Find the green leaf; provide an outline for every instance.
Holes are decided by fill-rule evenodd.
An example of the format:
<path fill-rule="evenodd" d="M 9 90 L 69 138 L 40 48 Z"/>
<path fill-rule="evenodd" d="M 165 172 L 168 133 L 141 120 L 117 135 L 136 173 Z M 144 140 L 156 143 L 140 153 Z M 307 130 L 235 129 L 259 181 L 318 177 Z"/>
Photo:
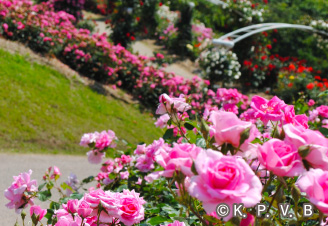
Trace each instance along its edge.
<path fill-rule="evenodd" d="M 161 216 L 157 216 L 152 218 L 151 218 L 148 220 L 147 221 L 148 224 L 154 225 L 158 225 L 162 223 L 169 222 L 172 220 L 165 218 Z"/>
<path fill-rule="evenodd" d="M 41 191 L 47 183 L 44 183 L 40 185 L 39 184 L 38 191 Z"/>
<path fill-rule="evenodd" d="M 189 130 L 193 130 L 195 127 L 191 124 L 187 122 L 185 124 L 184 122 L 184 127 Z"/>
<path fill-rule="evenodd" d="M 196 142 L 196 146 L 203 148 L 206 148 L 206 142 L 204 138 L 197 138 Z"/>
<path fill-rule="evenodd" d="M 94 176 L 89 176 L 89 177 L 82 180 L 83 183 L 89 183 L 93 181 L 94 180 Z"/>
<path fill-rule="evenodd" d="M 53 209 L 58 210 L 60 208 L 60 204 L 56 202 L 51 202 L 50 205 L 50 209 Z"/>
<path fill-rule="evenodd" d="M 318 94 L 318 97 L 327 96 L 328 94 L 328 90 L 327 90 L 325 91 L 324 91 Z"/>
<path fill-rule="evenodd" d="M 68 189 L 73 192 L 74 192 L 74 191 L 71 186 L 70 187 L 67 183 L 63 182 L 61 185 L 61 187 L 63 190 L 67 190 Z"/>
<path fill-rule="evenodd" d="M 124 185 L 119 186 L 117 189 L 118 192 L 122 192 L 124 189 L 128 189 L 128 188 L 127 184 L 122 184 Z"/>
<path fill-rule="evenodd" d="M 172 138 L 173 136 L 173 129 L 170 129 L 166 130 L 166 131 L 164 135 L 163 134 L 163 139 L 167 140 L 168 139 Z"/>
<path fill-rule="evenodd" d="M 50 190 L 44 190 L 46 191 L 39 192 L 38 195 L 39 200 L 43 202 L 47 200 L 51 197 L 51 194 Z"/>
<path fill-rule="evenodd" d="M 54 185 L 52 181 L 49 181 L 46 185 L 47 189 L 50 190 L 52 189 Z"/>
<path fill-rule="evenodd" d="M 328 138 L 328 129 L 323 127 L 321 127 L 320 129 L 319 127 L 319 131 L 327 138 Z"/>
<path fill-rule="evenodd" d="M 83 196 L 83 195 L 84 194 L 74 193 L 70 195 L 70 199 L 76 199 L 80 200 Z"/>

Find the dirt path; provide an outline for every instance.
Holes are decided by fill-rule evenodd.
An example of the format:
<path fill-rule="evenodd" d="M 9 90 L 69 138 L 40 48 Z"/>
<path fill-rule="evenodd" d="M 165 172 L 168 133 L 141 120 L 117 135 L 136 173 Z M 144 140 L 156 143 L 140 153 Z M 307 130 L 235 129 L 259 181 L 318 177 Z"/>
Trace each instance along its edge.
<path fill-rule="evenodd" d="M 177 75 L 190 79 L 196 75 L 194 72 L 197 68 L 195 65 L 195 63 L 189 60 L 184 60 L 171 64 L 167 67 L 164 70 L 168 72 L 173 72 Z M 136 41 L 132 44 L 132 48 L 134 52 L 144 56 L 150 57 L 154 56 L 153 52 L 155 51 L 159 51 L 161 48 L 161 46 L 155 45 L 155 40 L 146 39 L 144 40 Z M 95 31 L 95 32 L 102 33 L 100 34 L 105 33 L 110 36 L 111 31 L 109 27 L 105 24 L 105 20 L 103 16 L 97 15 L 89 12 L 83 11 L 85 18 L 88 18 L 93 20 L 96 26 Z"/>
<path fill-rule="evenodd" d="M 11 210 L 5 207 L 5 204 L 9 202 L 7 200 L 3 195 L 3 191 L 9 187 L 13 181 L 13 176 L 17 176 L 22 172 L 27 172 L 30 168 L 33 172 L 31 178 L 37 180 L 39 186 L 42 182 L 42 177 L 49 166 L 58 166 L 62 174 L 61 178 L 59 179 L 59 183 L 66 181 L 71 172 L 75 173 L 80 181 L 81 180 L 89 176 L 97 174 L 100 168 L 100 165 L 92 165 L 88 163 L 86 156 L 75 156 L 53 155 L 16 154 L 0 153 L 0 158 L 1 162 L 0 167 L 0 218 L 1 220 L 0 225 L 5 226 L 14 225 L 16 219 L 18 218 L 21 226 L 20 216 L 16 214 L 14 210 Z M 42 203 L 36 199 L 36 204 L 46 208 L 48 203 Z M 57 191 L 54 195 L 53 200 L 58 200 Z"/>

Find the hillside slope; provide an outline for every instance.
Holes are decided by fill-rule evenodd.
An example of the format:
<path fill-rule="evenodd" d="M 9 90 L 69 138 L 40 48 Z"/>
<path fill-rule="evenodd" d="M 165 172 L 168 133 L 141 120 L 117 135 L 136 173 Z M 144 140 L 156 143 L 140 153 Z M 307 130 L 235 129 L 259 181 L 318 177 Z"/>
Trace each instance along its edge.
<path fill-rule="evenodd" d="M 5 151 L 57 153 L 85 154 L 86 150 L 78 145 L 80 137 L 86 132 L 100 131 L 112 129 L 120 139 L 124 139 L 130 143 L 149 142 L 160 137 L 163 132 L 155 127 L 153 118 L 148 114 L 140 112 L 137 105 L 131 105 L 119 100 L 97 93 L 90 88 L 77 81 L 71 80 L 46 66 L 28 62 L 22 56 L 16 55 L 0 50 L 0 150 Z"/>

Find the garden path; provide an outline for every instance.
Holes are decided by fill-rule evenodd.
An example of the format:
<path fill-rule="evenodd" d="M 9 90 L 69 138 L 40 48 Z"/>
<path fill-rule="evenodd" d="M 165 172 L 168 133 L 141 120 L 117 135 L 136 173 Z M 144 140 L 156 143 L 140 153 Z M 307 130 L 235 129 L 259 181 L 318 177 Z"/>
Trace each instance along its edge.
<path fill-rule="evenodd" d="M 173 72 L 177 75 L 190 79 L 196 75 L 194 72 L 198 69 L 197 68 L 194 62 L 193 62 L 188 59 L 184 59 L 186 60 L 181 60 L 171 64 L 167 66 L 164 70 L 168 72 Z M 132 48 L 134 52 L 139 53 L 139 55 L 150 57 L 154 56 L 153 52 L 155 51 L 159 51 L 161 48 L 161 46 L 155 45 L 155 40 L 145 39 L 141 40 L 137 40 L 132 44 Z M 111 30 L 106 25 L 104 17 L 89 12 L 83 11 L 84 17 L 88 18 L 93 20 L 96 26 L 95 31 L 96 32 L 101 33 L 99 34 L 105 33 L 110 36 Z M 165 56 L 170 56 L 170 55 L 166 53 Z"/>

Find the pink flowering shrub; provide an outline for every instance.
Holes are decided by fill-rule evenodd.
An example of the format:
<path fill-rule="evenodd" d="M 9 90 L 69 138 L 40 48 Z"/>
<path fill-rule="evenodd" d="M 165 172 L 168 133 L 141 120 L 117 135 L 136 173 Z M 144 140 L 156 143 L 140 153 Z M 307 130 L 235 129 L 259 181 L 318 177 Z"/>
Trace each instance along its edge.
<path fill-rule="evenodd" d="M 5 190 L 4 194 L 5 196 L 10 202 L 5 205 L 10 209 L 15 209 L 16 212 L 19 213 L 21 212 L 23 208 L 27 207 L 28 205 L 32 205 L 33 207 L 33 199 L 36 195 L 34 193 L 38 191 L 37 185 L 37 181 L 36 180 L 32 180 L 30 179 L 32 172 L 32 170 L 27 171 L 29 172 L 22 173 L 17 176 L 14 176 L 14 181 L 10 187 L 9 188 Z"/>
<path fill-rule="evenodd" d="M 23 209 L 30 205 L 30 216 L 34 225 L 38 225 L 41 220 L 43 225 L 66 226 L 126 225 L 131 226 L 136 224 L 181 226 L 188 225 L 230 225 L 238 221 L 238 225 L 249 225 L 264 224 L 268 221 L 257 214 L 256 205 L 261 202 L 267 206 L 266 212 L 275 217 L 271 218 L 272 224 L 289 225 L 296 223 L 310 225 L 324 224 L 328 214 L 327 188 L 328 168 L 328 142 L 326 130 L 321 124 L 311 123 L 309 112 L 297 105 L 288 105 L 275 96 L 269 100 L 256 96 L 251 99 L 250 107 L 244 106 L 245 112 L 239 116 L 232 111 L 225 111 L 224 104 L 240 105 L 244 97 L 235 90 L 219 89 L 217 93 L 211 94 L 217 101 L 217 107 L 206 107 L 202 113 L 195 112 L 195 120 L 186 112 L 194 109 L 189 99 L 183 96 L 171 97 L 166 94 L 160 95 L 157 114 L 164 118 L 155 123 L 167 129 L 164 135 L 150 144 L 126 145 L 127 149 L 123 151 L 115 148 L 120 141 L 112 130 L 84 134 L 81 139 L 81 146 L 92 148 L 87 154 L 90 163 L 99 163 L 99 172 L 89 172 L 94 175 L 79 181 L 72 173 L 66 181 L 59 184 L 62 176 L 59 167 L 53 166 L 48 168 L 39 187 L 36 181 L 30 179 L 32 171 L 20 174 L 3 194 L 10 201 L 5 205 L 21 214 L 23 222 L 26 218 Z M 232 209 L 234 204 L 244 204 L 240 209 L 244 215 L 233 217 L 232 212 L 225 215 L 217 215 L 217 205 L 224 203 Z M 289 218 L 283 218 L 277 203 L 291 203 L 290 213 L 294 214 Z M 316 207 L 311 218 L 303 217 L 304 203 L 309 203 Z M 35 204 L 36 198 L 40 201 L 51 201 L 48 209 L 42 209 Z M 52 194 L 57 191 L 60 197 L 58 201 L 52 199 Z M 312 105 L 307 110 L 313 111 L 318 106 Z M 303 101 L 304 106 L 308 106 L 308 101 Z M 96 187 L 88 186 L 92 181 Z M 113 157 L 104 160 L 105 156 Z M 320 105 L 319 110 L 325 107 Z"/>

